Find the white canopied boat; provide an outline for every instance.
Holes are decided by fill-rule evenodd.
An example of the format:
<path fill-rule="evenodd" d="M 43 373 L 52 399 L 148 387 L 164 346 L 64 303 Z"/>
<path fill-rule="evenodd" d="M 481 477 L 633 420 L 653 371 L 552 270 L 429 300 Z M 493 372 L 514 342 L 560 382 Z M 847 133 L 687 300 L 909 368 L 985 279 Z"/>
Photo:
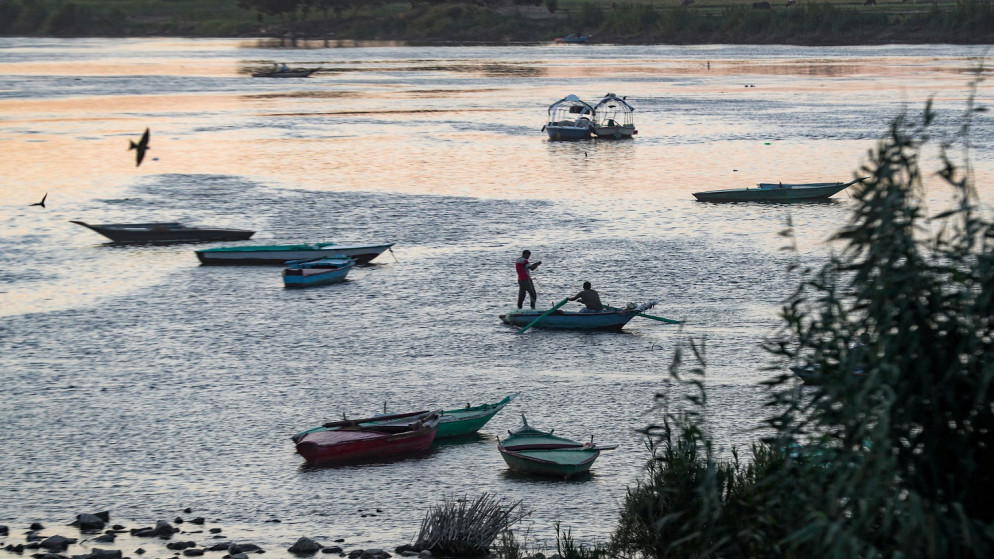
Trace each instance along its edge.
<path fill-rule="evenodd" d="M 634 109 L 623 97 L 619 97 L 612 93 L 608 93 L 594 107 L 594 123 L 593 134 L 597 137 L 603 139 L 629 139 L 638 133 L 635 127 L 633 117 Z"/>
<path fill-rule="evenodd" d="M 595 115 L 593 107 L 576 96 L 571 94 L 549 106 L 548 111 L 548 122 L 543 128 L 551 140 L 582 140 L 591 138 Z"/>

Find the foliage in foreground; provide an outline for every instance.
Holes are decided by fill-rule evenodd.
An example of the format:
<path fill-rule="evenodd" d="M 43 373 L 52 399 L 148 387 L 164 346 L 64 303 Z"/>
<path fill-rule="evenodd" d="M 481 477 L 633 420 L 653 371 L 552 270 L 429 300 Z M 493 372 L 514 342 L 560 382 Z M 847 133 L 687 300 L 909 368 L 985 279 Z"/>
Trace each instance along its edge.
<path fill-rule="evenodd" d="M 942 144 L 940 178 L 953 192 L 954 208 L 929 218 L 919 162 L 936 117 L 929 103 L 917 122 L 899 117 L 871 155 L 862 175 L 870 177 L 856 195 L 856 206 L 848 225 L 834 237 L 843 247 L 820 268 L 797 270 L 805 279 L 783 307 L 784 328 L 766 347 L 779 362 L 809 358 L 830 377 L 825 386 L 802 388 L 785 375 L 769 383 L 769 405 L 776 413 L 766 422 L 776 435 L 753 448 L 751 463 L 716 458 L 704 419 L 703 347 L 690 346 L 701 366 L 684 374 L 693 391 L 689 406 L 677 406 L 660 394 L 666 409 L 662 424 L 646 430 L 658 447 L 644 482 L 629 491 L 612 545 L 620 555 L 666 558 L 984 558 L 994 556 L 994 225 L 984 217 L 967 168 L 959 168 L 947 155 L 952 144 Z M 968 155 L 970 123 L 976 112 L 971 96 L 958 140 Z M 850 349 L 862 333 L 870 334 L 869 350 L 856 353 Z M 682 355 L 675 355 L 673 375 L 680 379 Z M 867 368 L 865 377 L 851 374 L 858 361 Z"/>

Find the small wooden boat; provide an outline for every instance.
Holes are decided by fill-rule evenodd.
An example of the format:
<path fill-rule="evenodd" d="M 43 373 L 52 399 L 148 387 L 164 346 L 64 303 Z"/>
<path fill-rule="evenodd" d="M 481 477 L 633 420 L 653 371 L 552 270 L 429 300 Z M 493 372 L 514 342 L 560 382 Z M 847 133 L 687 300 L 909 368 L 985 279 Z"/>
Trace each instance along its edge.
<path fill-rule="evenodd" d="M 415 414 L 400 414 L 391 420 L 382 416 L 378 422 L 368 423 L 373 419 L 338 422 L 327 428 L 307 432 L 294 439 L 296 450 L 311 465 L 321 465 L 370 459 L 425 450 L 431 446 L 438 428 L 439 412 L 419 412 Z"/>
<path fill-rule="evenodd" d="M 464 408 L 439 411 L 439 422 L 435 440 L 459 437 L 474 434 L 518 395 L 513 393 L 496 403 L 473 406 L 468 405 Z M 410 420 L 428 412 L 422 411 L 400 414 L 385 414 L 358 421 L 363 425 L 368 426 L 372 425 L 410 422 Z M 298 433 L 292 437 L 295 442 L 308 433 L 336 428 L 342 422 L 332 422 Z"/>
<path fill-rule="evenodd" d="M 298 288 L 315 286 L 341 282 L 345 280 L 348 273 L 353 268 L 355 263 L 350 257 L 342 256 L 305 261 L 289 261 L 281 274 L 286 288 Z"/>
<path fill-rule="evenodd" d="M 261 71 L 252 73 L 252 77 L 281 78 L 306 78 L 321 69 L 319 68 L 311 68 L 309 69 L 304 68 L 300 69 L 277 69 L 266 71 Z"/>
<path fill-rule="evenodd" d="M 129 223 L 103 224 L 89 224 L 75 219 L 69 222 L 86 227 L 102 235 L 115 242 L 124 243 L 177 243 L 244 240 L 249 238 L 256 232 L 248 230 L 201 227 L 190 227 L 177 222 Z"/>
<path fill-rule="evenodd" d="M 630 139 L 638 132 L 634 126 L 633 117 L 634 108 L 623 98 L 618 97 L 612 93 L 608 93 L 594 107 L 595 117 L 592 133 L 599 139 Z"/>
<path fill-rule="evenodd" d="M 546 432 L 532 428 L 522 413 L 523 426 L 515 431 L 508 431 L 509 435 L 506 439 L 498 442 L 498 449 L 510 469 L 528 474 L 559 477 L 565 479 L 587 473 L 602 451 L 616 449 L 617 445 L 605 446 L 595 446 L 592 441 L 584 443 L 553 435 L 553 430 Z"/>
<path fill-rule="evenodd" d="M 343 245 L 329 242 L 323 243 L 292 245 L 278 245 L 221 247 L 194 251 L 202 265 L 283 265 L 290 260 L 312 260 L 324 257 L 347 256 L 359 264 L 367 263 L 392 247 L 394 243 L 366 245 Z"/>
<path fill-rule="evenodd" d="M 571 94 L 550 105 L 548 109 L 548 122 L 543 128 L 551 140 L 582 140 L 591 138 L 595 113 L 593 107 L 576 96 Z"/>
<path fill-rule="evenodd" d="M 606 309 L 602 311 L 563 311 L 557 308 L 548 314 L 548 309 L 514 309 L 498 316 L 505 324 L 522 327 L 531 325 L 535 328 L 555 329 L 604 330 L 619 330 L 639 314 L 655 305 L 655 302 L 636 304 L 632 303 L 623 308 L 613 309 Z"/>
<path fill-rule="evenodd" d="M 717 202 L 769 201 L 776 202 L 806 201 L 826 199 L 848 187 L 867 178 L 865 177 L 845 183 L 840 182 L 832 183 L 800 183 L 796 184 L 784 183 L 759 183 L 756 188 L 748 188 L 730 189 L 696 192 L 692 195 L 700 201 Z"/>

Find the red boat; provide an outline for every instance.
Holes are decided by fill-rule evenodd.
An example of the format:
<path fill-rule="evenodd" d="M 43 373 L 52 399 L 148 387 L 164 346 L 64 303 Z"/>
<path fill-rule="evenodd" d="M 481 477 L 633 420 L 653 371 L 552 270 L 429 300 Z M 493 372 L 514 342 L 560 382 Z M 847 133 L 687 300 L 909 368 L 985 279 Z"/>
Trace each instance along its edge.
<path fill-rule="evenodd" d="M 438 428 L 439 413 L 426 411 L 365 419 L 341 421 L 324 425 L 325 429 L 308 432 L 295 440 L 297 453 L 304 457 L 310 465 L 320 465 L 362 460 L 427 449 L 433 442 Z"/>

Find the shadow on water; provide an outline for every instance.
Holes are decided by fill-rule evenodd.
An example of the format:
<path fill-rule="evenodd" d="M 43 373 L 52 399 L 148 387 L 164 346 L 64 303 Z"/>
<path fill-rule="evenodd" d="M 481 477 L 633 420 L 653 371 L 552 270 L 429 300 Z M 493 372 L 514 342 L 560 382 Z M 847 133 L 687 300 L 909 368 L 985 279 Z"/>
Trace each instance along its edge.
<path fill-rule="evenodd" d="M 583 483 L 591 481 L 597 478 L 597 474 L 591 471 L 572 475 L 567 478 L 563 476 L 543 475 L 531 474 L 523 472 L 519 472 L 508 468 L 500 473 L 501 478 L 508 481 L 519 482 L 529 482 L 541 484 L 566 483 Z"/>
<path fill-rule="evenodd" d="M 304 463 L 299 466 L 300 472 L 311 471 L 322 471 L 338 469 L 351 469 L 369 466 L 388 466 L 409 464 L 427 459 L 435 455 L 436 451 L 433 447 L 424 450 L 392 454 L 388 456 L 374 457 L 363 459 L 347 460 L 334 462 L 323 464 L 316 464 Z"/>

